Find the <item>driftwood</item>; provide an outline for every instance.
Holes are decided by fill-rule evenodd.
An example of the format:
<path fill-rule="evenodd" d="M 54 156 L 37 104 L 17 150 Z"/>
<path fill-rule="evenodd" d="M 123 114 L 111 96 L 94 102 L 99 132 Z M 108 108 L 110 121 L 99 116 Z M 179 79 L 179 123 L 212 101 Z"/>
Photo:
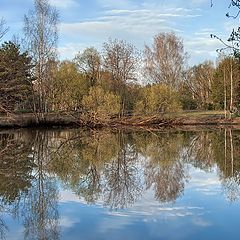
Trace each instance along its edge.
<path fill-rule="evenodd" d="M 120 125 L 137 127 L 151 126 L 158 127 L 175 125 L 178 122 L 177 119 L 160 117 L 161 116 L 148 116 L 146 117 L 127 117 L 116 119 L 112 119 L 111 124 L 111 126 L 122 126 Z"/>

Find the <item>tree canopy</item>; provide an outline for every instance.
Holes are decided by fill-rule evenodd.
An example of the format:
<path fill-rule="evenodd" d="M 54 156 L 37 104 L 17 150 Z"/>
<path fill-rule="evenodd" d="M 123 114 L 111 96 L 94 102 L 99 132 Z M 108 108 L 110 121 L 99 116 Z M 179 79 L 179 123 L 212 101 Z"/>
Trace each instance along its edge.
<path fill-rule="evenodd" d="M 16 110 L 16 109 L 21 107 L 29 97 L 32 92 L 32 84 L 33 78 L 31 72 L 33 66 L 31 62 L 31 58 L 29 56 L 27 52 L 20 53 L 20 47 L 11 42 L 5 42 L 0 49 L 0 111 L 5 112 Z"/>

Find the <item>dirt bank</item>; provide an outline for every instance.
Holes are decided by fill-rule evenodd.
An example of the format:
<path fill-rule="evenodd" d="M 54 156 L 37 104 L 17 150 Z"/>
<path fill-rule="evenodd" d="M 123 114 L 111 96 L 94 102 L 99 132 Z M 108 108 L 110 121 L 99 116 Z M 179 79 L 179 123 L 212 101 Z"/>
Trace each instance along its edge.
<path fill-rule="evenodd" d="M 226 119 L 222 116 L 209 115 L 205 116 L 198 117 L 186 116 L 173 117 L 159 116 L 145 116 L 131 117 L 113 118 L 109 120 L 105 121 L 86 119 L 84 121 L 81 115 L 75 113 L 71 114 L 67 113 L 52 113 L 46 114 L 40 118 L 37 118 L 33 113 L 28 113 L 26 114 L 17 114 L 9 116 L 0 116 L 0 127 L 3 128 L 26 127 L 50 127 L 59 126 L 82 127 L 115 127 L 113 128 L 122 127 L 145 127 L 156 128 L 180 126 L 227 126 L 225 125 L 234 126 L 240 126 L 240 118 Z"/>

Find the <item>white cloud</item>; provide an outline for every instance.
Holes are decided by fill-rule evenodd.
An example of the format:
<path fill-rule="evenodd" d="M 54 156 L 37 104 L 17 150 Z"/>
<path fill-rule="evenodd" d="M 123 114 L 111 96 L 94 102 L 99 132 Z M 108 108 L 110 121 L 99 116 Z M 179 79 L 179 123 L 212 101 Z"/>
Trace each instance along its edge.
<path fill-rule="evenodd" d="M 102 43 L 108 39 L 109 37 L 123 39 L 133 43 L 139 48 L 142 49 L 145 42 L 148 42 L 156 33 L 161 32 L 174 31 L 180 34 L 182 31 L 176 27 L 175 20 L 176 18 L 180 19 L 197 17 L 199 15 L 182 12 L 177 8 L 175 12 L 173 9 L 168 9 L 167 11 L 163 12 L 157 9 L 137 9 L 133 10 L 127 9 L 113 9 L 103 12 L 101 16 L 93 20 L 89 19 L 80 22 L 68 23 L 64 23 L 60 24 L 60 29 L 61 39 L 68 39 L 68 44 L 61 45 L 59 51 L 61 58 L 72 58 L 75 53 L 85 47 L 93 45 L 98 48 L 101 48 Z"/>
<path fill-rule="evenodd" d="M 185 49 L 190 53 L 191 59 L 191 65 L 199 63 L 201 61 L 217 58 L 218 54 L 216 50 L 222 47 L 222 44 L 216 39 L 211 39 L 210 37 L 210 33 L 206 32 L 200 32 L 202 33 L 194 34 L 195 36 L 186 37 L 184 40 Z"/>
<path fill-rule="evenodd" d="M 191 0 L 191 3 L 197 6 L 199 6 L 203 4 L 207 4 L 208 3 L 210 7 L 210 0 Z"/>
<path fill-rule="evenodd" d="M 70 60 L 74 58 L 77 52 L 81 52 L 87 47 L 94 46 L 92 47 L 100 48 L 101 46 L 97 47 L 99 46 L 92 40 L 92 42 L 88 42 L 88 45 L 87 45 L 83 43 L 70 43 L 64 44 L 60 47 L 58 48 L 58 52 L 62 60 L 66 60 L 66 59 Z"/>
<path fill-rule="evenodd" d="M 135 6 L 128 0 L 97 0 L 98 3 L 105 8 L 110 8 L 108 9 L 116 8 L 120 9 L 121 8 L 130 8 Z"/>
<path fill-rule="evenodd" d="M 93 38 L 101 41 L 110 37 L 122 38 L 126 40 L 130 40 L 133 39 L 139 41 L 141 40 L 142 44 L 148 39 L 151 39 L 156 33 L 165 31 L 169 31 L 182 32 L 177 26 L 176 22 L 182 19 L 199 17 L 200 15 L 189 12 L 187 13 L 181 9 L 177 8 L 175 12 L 173 9 L 166 9 L 164 12 L 160 9 L 137 9 L 133 10 L 127 9 L 115 9 L 109 10 L 105 12 L 99 17 L 93 20 L 87 20 L 79 22 L 71 23 L 62 23 L 60 26 L 61 34 L 64 36 L 75 37 L 79 36 L 80 40 Z M 139 42 L 136 44 L 139 45 Z"/>
<path fill-rule="evenodd" d="M 136 6 L 130 1 L 97 0 L 103 7 L 104 11 L 98 13 L 98 17 L 86 19 L 78 22 L 64 23 L 60 24 L 60 35 L 70 43 L 66 45 L 62 45 L 59 51 L 62 54 L 63 58 L 68 58 L 76 53 L 75 49 L 84 48 L 93 45 L 100 49 L 102 44 L 102 43 L 106 41 L 109 37 L 123 39 L 132 43 L 139 49 L 143 49 L 145 43 L 147 44 L 151 43 L 153 36 L 160 32 L 166 32 L 173 31 L 177 33 L 184 41 L 186 51 L 190 53 L 191 59 L 191 64 L 207 59 L 212 59 L 217 57 L 216 49 L 222 46 L 218 41 L 210 38 L 210 34 L 215 33 L 214 29 L 209 27 L 201 29 L 197 28 L 197 32 L 190 32 L 192 28 L 194 19 L 197 19 L 204 14 L 202 10 L 196 7 L 195 8 L 181 7 L 174 7 L 169 4 L 165 4 L 150 2 L 144 2 Z M 192 4 L 198 2 L 193 0 L 189 4 L 189 6 L 193 6 Z M 76 41 L 81 42 L 81 44 L 76 44 Z M 202 0 L 198 4 L 206 2 Z"/>
<path fill-rule="evenodd" d="M 74 0 L 50 0 L 50 4 L 55 6 L 59 8 L 70 8 L 78 5 L 78 3 Z"/>

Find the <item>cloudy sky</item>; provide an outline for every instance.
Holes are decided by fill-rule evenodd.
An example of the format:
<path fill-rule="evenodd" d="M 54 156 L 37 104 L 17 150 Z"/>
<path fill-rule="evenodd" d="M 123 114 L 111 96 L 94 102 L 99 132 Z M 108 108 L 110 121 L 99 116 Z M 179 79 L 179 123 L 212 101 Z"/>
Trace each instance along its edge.
<path fill-rule="evenodd" d="M 219 42 L 210 38 L 211 33 L 216 34 L 225 40 L 232 28 L 238 25 L 239 20 L 227 19 L 225 15 L 229 10 L 232 14 L 236 13 L 236 9 L 228 9 L 230 0 L 213 0 L 215 6 L 211 7 L 210 0 L 111 0 L 51 0 L 49 1 L 59 9 L 61 22 L 60 26 L 59 53 L 61 59 L 71 59 L 77 51 L 81 50 L 89 46 L 94 46 L 101 50 L 102 43 L 108 39 L 109 37 L 123 39 L 135 45 L 140 49 L 144 49 L 144 44 L 151 44 L 154 35 L 160 32 L 175 31 L 179 37 L 183 39 L 185 47 L 190 56 L 190 65 L 198 63 L 206 59 L 215 60 L 217 54 L 215 50 L 221 46 Z M 13 34 L 17 34 L 21 35 L 23 26 L 23 17 L 33 5 L 33 0 L 0 0 L 0 16 L 5 18 L 10 28 L 7 38 L 9 39 Z"/>

